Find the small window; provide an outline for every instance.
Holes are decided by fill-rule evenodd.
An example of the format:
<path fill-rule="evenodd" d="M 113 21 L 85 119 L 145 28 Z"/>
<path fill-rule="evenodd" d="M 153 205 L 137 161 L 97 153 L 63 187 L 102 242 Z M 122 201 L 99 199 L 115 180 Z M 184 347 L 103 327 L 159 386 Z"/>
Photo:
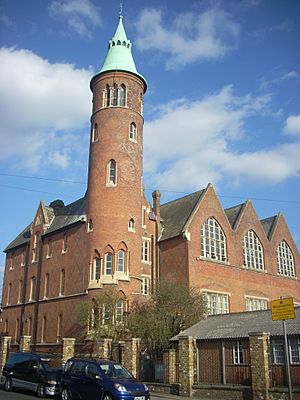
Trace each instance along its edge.
<path fill-rule="evenodd" d="M 9 262 L 9 270 L 13 270 L 14 268 L 14 254 L 11 254 L 11 256 Z"/>
<path fill-rule="evenodd" d="M 67 234 L 64 234 L 62 244 L 62 252 L 65 253 L 67 252 L 68 248 L 68 239 Z"/>
<path fill-rule="evenodd" d="M 118 253 L 118 262 L 117 271 L 120 272 L 125 272 L 125 251 L 123 250 L 119 250 Z"/>
<path fill-rule="evenodd" d="M 90 218 L 88 222 L 87 227 L 88 232 L 94 231 L 93 230 L 93 222 L 91 218 Z"/>
<path fill-rule="evenodd" d="M 25 266 L 25 252 L 23 251 L 21 255 L 21 266 Z"/>
<path fill-rule="evenodd" d="M 44 296 L 44 298 L 49 298 L 49 284 L 50 278 L 49 273 L 46 273 L 45 278 Z"/>
<path fill-rule="evenodd" d="M 268 301 L 265 299 L 258 298 L 252 297 L 247 297 L 246 300 L 246 310 L 249 311 L 266 310 L 268 307 Z"/>
<path fill-rule="evenodd" d="M 61 314 L 59 314 L 57 320 L 57 342 L 60 342 L 62 339 L 62 325 L 63 319 Z"/>
<path fill-rule="evenodd" d="M 130 125 L 129 135 L 129 139 L 136 142 L 137 140 L 137 128 L 135 123 L 133 121 Z"/>
<path fill-rule="evenodd" d="M 109 86 L 110 85 L 106 85 L 105 96 L 104 102 L 106 103 L 103 105 L 107 107 L 110 106 L 110 92 L 111 94 Z"/>
<path fill-rule="evenodd" d="M 95 123 L 92 130 L 92 142 L 98 141 L 99 136 L 97 135 L 99 135 L 98 130 L 98 125 L 99 124 Z"/>
<path fill-rule="evenodd" d="M 47 243 L 47 252 L 46 257 L 49 258 L 52 256 L 52 241 L 50 238 Z"/>
<path fill-rule="evenodd" d="M 34 236 L 33 251 L 32 261 L 34 262 L 38 261 L 38 253 L 39 247 L 40 233 L 38 232 L 36 232 Z"/>
<path fill-rule="evenodd" d="M 271 343 L 271 360 L 272 364 L 284 364 L 284 347 L 283 342 L 281 339 L 277 339 L 271 338 L 270 345 Z"/>
<path fill-rule="evenodd" d="M 106 253 L 105 256 L 105 274 L 108 275 L 112 275 L 113 269 L 113 254 L 111 253 Z"/>
<path fill-rule="evenodd" d="M 100 257 L 95 257 L 93 261 L 93 274 L 92 279 L 94 280 L 98 280 L 100 279 L 101 271 L 101 261 Z"/>
<path fill-rule="evenodd" d="M 141 294 L 145 295 L 149 295 L 150 293 L 150 284 L 151 282 L 150 277 L 142 277 L 141 288 Z"/>
<path fill-rule="evenodd" d="M 233 356 L 234 364 L 238 365 L 239 364 L 244 364 L 244 351 L 243 344 L 239 341 L 237 341 L 233 343 Z"/>
<path fill-rule="evenodd" d="M 115 185 L 116 183 L 116 164 L 115 160 L 110 160 L 108 166 L 108 171 L 107 184 L 110 185 Z"/>
<path fill-rule="evenodd" d="M 126 88 L 124 84 L 123 84 L 119 87 L 118 92 L 118 105 L 124 107 L 126 104 Z"/>
<path fill-rule="evenodd" d="M 116 84 L 114 84 L 113 87 L 110 88 L 110 92 L 111 106 L 117 106 L 118 104 L 118 89 Z"/>
<path fill-rule="evenodd" d="M 19 280 L 18 291 L 18 303 L 21 303 L 22 302 L 22 298 L 23 284 L 22 280 Z"/>
<path fill-rule="evenodd" d="M 136 231 L 135 230 L 135 222 L 133 218 L 131 218 L 128 223 L 128 230 L 132 232 Z"/>
<path fill-rule="evenodd" d="M 115 318 L 116 322 L 121 322 L 123 318 L 123 310 L 124 304 L 123 300 L 118 300 L 116 304 L 116 314 Z"/>
<path fill-rule="evenodd" d="M 41 341 L 43 344 L 46 340 L 47 324 L 47 319 L 45 315 L 42 320 L 42 328 L 41 337 Z"/>
<path fill-rule="evenodd" d="M 9 305 L 11 304 L 12 286 L 11 282 L 10 284 L 9 282 L 8 286 L 7 299 L 6 304 Z"/>
<path fill-rule="evenodd" d="M 34 301 L 36 298 L 36 278 L 34 275 L 31 279 L 30 284 L 30 294 L 29 301 Z"/>
<path fill-rule="evenodd" d="M 142 241 L 142 262 L 149 263 L 150 263 L 150 239 L 143 238 Z"/>
<path fill-rule="evenodd" d="M 63 268 L 60 273 L 60 281 L 59 296 L 61 296 L 65 294 L 65 271 Z"/>

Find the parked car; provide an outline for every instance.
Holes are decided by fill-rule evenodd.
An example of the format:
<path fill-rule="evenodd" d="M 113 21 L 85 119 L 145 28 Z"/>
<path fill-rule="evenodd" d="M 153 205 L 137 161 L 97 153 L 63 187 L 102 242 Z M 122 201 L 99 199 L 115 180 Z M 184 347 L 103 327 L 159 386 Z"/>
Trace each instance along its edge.
<path fill-rule="evenodd" d="M 16 388 L 28 389 L 35 392 L 41 399 L 47 395 L 53 396 L 60 393 L 60 380 L 62 372 L 61 364 L 61 360 L 52 356 L 43 355 L 43 356 L 30 352 L 17 352 L 10 355 L 4 367 L 1 378 L 1 383 L 6 391 L 10 391 Z"/>
<path fill-rule="evenodd" d="M 71 358 L 66 363 L 63 371 L 61 383 L 61 393 L 60 395 L 62 400 L 71 400 L 76 399 L 93 400 L 97 399 L 108 400 L 149 400 L 150 396 L 148 387 L 134 378 L 128 370 L 118 363 L 108 360 L 102 360 L 79 358 Z"/>

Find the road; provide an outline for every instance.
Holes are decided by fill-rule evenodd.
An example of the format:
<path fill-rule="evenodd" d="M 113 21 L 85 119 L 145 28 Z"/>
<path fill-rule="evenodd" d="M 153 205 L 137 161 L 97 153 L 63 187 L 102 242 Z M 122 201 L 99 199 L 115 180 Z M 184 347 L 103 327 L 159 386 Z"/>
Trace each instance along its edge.
<path fill-rule="evenodd" d="M 37 398 L 34 393 L 22 391 L 18 391 L 14 390 L 13 392 L 6 392 L 2 389 L 0 389 L 0 400 L 32 400 L 37 399 Z M 157 393 L 157 395 L 152 394 L 151 396 L 151 400 L 172 400 L 176 399 L 181 400 L 187 400 L 183 398 L 178 396 L 166 395 L 167 394 L 161 395 Z"/>

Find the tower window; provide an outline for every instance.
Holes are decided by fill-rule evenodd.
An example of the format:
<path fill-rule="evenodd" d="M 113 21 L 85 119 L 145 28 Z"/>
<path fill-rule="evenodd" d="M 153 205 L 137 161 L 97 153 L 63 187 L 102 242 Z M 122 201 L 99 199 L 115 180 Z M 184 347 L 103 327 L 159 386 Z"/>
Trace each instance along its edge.
<path fill-rule="evenodd" d="M 101 261 L 100 257 L 95 257 L 93 261 L 93 267 L 92 276 L 92 280 L 98 280 L 100 279 L 101 271 Z"/>
<path fill-rule="evenodd" d="M 119 87 L 116 83 L 112 86 L 106 85 L 105 91 L 103 93 L 103 107 L 108 107 L 110 106 L 115 107 L 117 106 L 124 107 L 126 106 L 127 96 L 126 86 L 122 83 Z"/>
<path fill-rule="evenodd" d="M 119 106 L 123 106 L 123 108 L 126 104 L 126 88 L 124 84 L 123 84 L 119 87 L 118 94 L 118 104 Z"/>
<path fill-rule="evenodd" d="M 130 125 L 129 135 L 129 139 L 136 142 L 137 140 L 137 128 L 135 123 L 133 121 Z"/>
<path fill-rule="evenodd" d="M 105 256 L 105 274 L 107 275 L 111 275 L 113 270 L 113 254 L 111 253 L 106 253 Z"/>
<path fill-rule="evenodd" d="M 118 264 L 117 271 L 120 272 L 124 272 L 125 270 L 125 251 L 123 250 L 119 250 L 118 253 Z"/>
<path fill-rule="evenodd" d="M 99 124 L 95 123 L 92 129 L 92 142 L 98 141 L 99 136 L 98 131 L 98 125 Z"/>
<path fill-rule="evenodd" d="M 117 106 L 118 104 L 118 89 L 116 84 L 114 84 L 110 91 L 111 93 L 111 105 L 113 106 Z"/>
<path fill-rule="evenodd" d="M 90 218 L 88 222 L 87 227 L 88 232 L 94 231 L 93 230 L 93 222 L 91 218 Z"/>
<path fill-rule="evenodd" d="M 116 161 L 114 160 L 110 160 L 108 166 L 108 171 L 107 184 L 110 185 L 115 185 L 116 183 Z"/>

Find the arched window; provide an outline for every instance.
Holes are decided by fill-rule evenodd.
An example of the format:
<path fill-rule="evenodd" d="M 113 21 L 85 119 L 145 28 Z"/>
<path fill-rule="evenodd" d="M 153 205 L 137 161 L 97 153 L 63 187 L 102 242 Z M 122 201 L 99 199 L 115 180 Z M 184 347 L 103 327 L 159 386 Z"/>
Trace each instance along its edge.
<path fill-rule="evenodd" d="M 118 104 L 118 89 L 116 84 L 115 84 L 111 87 L 110 92 L 111 107 L 112 106 L 117 106 Z"/>
<path fill-rule="evenodd" d="M 123 106 L 123 108 L 126 104 L 126 88 L 124 84 L 121 84 L 121 85 L 118 90 L 118 104 L 119 106 Z"/>
<path fill-rule="evenodd" d="M 22 301 L 22 295 L 23 285 L 23 281 L 21 280 L 19 280 L 18 293 L 18 303 L 21 303 Z"/>
<path fill-rule="evenodd" d="M 30 294 L 29 301 L 33 301 L 35 300 L 36 292 L 36 278 L 34 275 L 31 279 L 30 284 Z"/>
<path fill-rule="evenodd" d="M 62 253 L 66 253 L 68 249 L 68 237 L 66 233 L 65 233 L 63 237 L 62 244 Z"/>
<path fill-rule="evenodd" d="M 215 219 L 216 218 L 210 217 L 205 222 L 201 227 L 201 256 L 210 259 L 222 261 L 226 261 L 227 257 L 226 252 L 226 239 L 224 234 L 221 228 Z"/>
<path fill-rule="evenodd" d="M 59 296 L 60 296 L 64 295 L 65 291 L 65 271 L 66 270 L 62 269 L 60 275 L 60 281 Z"/>
<path fill-rule="evenodd" d="M 8 286 L 7 299 L 6 304 L 9 305 L 11 304 L 11 299 L 12 289 L 12 285 L 10 282 Z"/>
<path fill-rule="evenodd" d="M 133 218 L 131 218 L 128 223 L 128 230 L 133 232 L 134 230 L 135 232 L 135 222 Z"/>
<path fill-rule="evenodd" d="M 63 318 L 61 314 L 59 314 L 57 320 L 57 342 L 60 342 L 62 339 L 62 328 Z"/>
<path fill-rule="evenodd" d="M 245 267 L 254 269 L 259 270 L 264 270 L 263 252 L 263 248 L 257 236 L 254 232 L 253 230 L 249 230 L 245 236 L 244 235 L 243 243 L 244 265 Z"/>
<path fill-rule="evenodd" d="M 47 319 L 45 315 L 42 320 L 42 326 L 41 337 L 41 341 L 43 344 L 46 340 L 47 323 Z"/>
<path fill-rule="evenodd" d="M 106 85 L 105 96 L 105 101 L 104 99 L 105 103 L 104 106 L 108 107 L 109 105 L 110 107 L 110 89 L 109 85 Z"/>
<path fill-rule="evenodd" d="M 105 274 L 108 275 L 112 275 L 113 269 L 113 254 L 109 252 L 105 254 Z"/>
<path fill-rule="evenodd" d="M 44 294 L 44 298 L 48 298 L 49 296 L 49 284 L 50 278 L 49 273 L 46 273 L 45 278 Z"/>
<path fill-rule="evenodd" d="M 277 249 L 278 274 L 282 275 L 290 277 L 295 277 L 294 258 L 292 253 L 289 247 L 285 241 L 281 241 L 278 246 Z"/>
<path fill-rule="evenodd" d="M 98 280 L 100 279 L 101 271 L 101 260 L 99 256 L 95 257 L 93 261 L 93 265 L 92 280 Z"/>
<path fill-rule="evenodd" d="M 99 135 L 98 132 L 98 125 L 99 124 L 95 123 L 92 130 L 92 142 L 98 141 L 99 136 L 97 135 Z"/>
<path fill-rule="evenodd" d="M 123 250 L 119 250 L 118 253 L 118 258 L 117 271 L 120 272 L 125 272 L 125 251 Z"/>
<path fill-rule="evenodd" d="M 38 251 L 39 247 L 40 233 L 38 232 L 36 232 L 34 236 L 33 251 L 32 261 L 34 262 L 38 261 Z"/>
<path fill-rule="evenodd" d="M 124 304 L 123 300 L 119 299 L 116 304 L 115 317 L 115 321 L 117 322 L 121 322 L 123 318 Z"/>
<path fill-rule="evenodd" d="M 107 184 L 111 185 L 115 185 L 116 183 L 116 161 L 114 160 L 110 160 L 108 164 L 108 169 Z"/>
<path fill-rule="evenodd" d="M 133 121 L 130 125 L 129 135 L 129 139 L 133 141 L 137 141 L 137 128 L 135 123 Z"/>

